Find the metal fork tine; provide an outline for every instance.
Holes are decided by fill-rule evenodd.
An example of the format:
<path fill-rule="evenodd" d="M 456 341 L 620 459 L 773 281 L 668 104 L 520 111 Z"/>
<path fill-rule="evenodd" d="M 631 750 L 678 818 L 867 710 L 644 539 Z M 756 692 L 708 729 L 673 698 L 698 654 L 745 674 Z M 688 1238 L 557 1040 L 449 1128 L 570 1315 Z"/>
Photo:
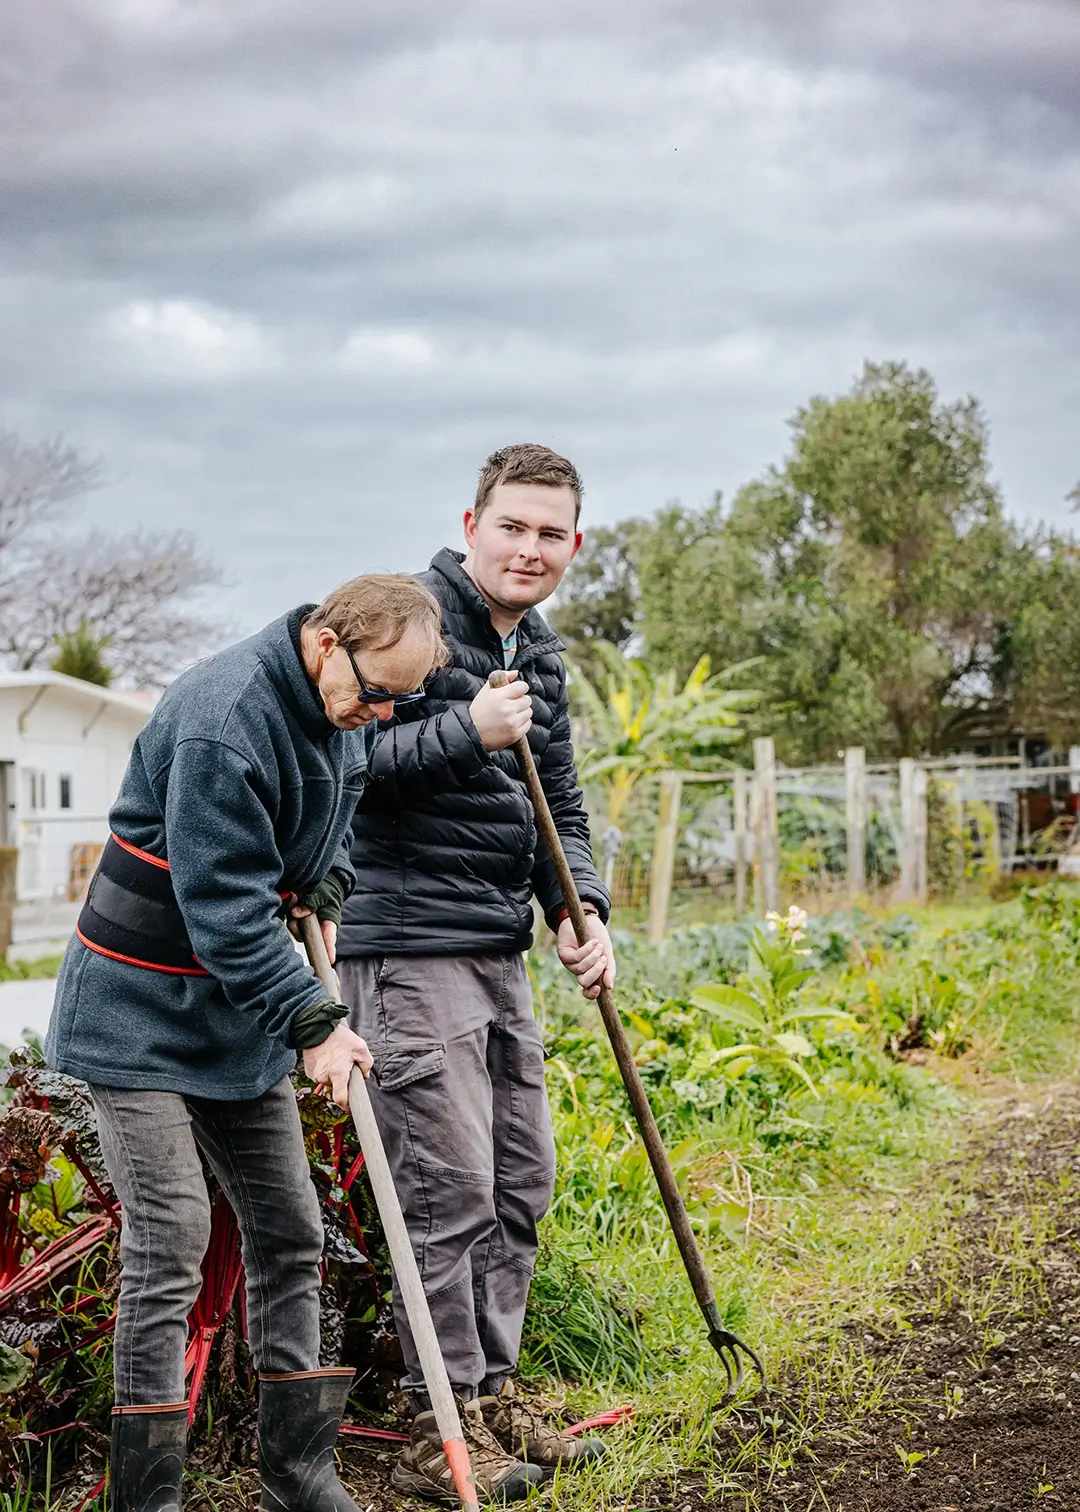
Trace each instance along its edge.
<path fill-rule="evenodd" d="M 738 1393 L 744 1378 L 744 1367 L 743 1356 L 747 1356 L 764 1381 L 764 1371 L 761 1361 L 754 1349 L 729 1330 L 714 1329 L 709 1332 L 709 1340 L 724 1366 L 727 1379 L 727 1390 L 722 1401 L 729 1401 Z"/>

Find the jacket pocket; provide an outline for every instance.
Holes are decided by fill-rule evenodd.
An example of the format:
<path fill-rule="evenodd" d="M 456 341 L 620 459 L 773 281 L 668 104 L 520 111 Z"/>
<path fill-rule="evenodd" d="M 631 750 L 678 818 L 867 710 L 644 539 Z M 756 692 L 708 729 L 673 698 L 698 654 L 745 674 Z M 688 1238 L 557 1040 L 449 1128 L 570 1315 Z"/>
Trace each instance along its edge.
<path fill-rule="evenodd" d="M 396 1044 L 384 1055 L 378 1059 L 374 1067 L 374 1074 L 381 1092 L 397 1091 L 418 1081 L 437 1074 L 446 1067 L 446 1042 L 427 1041 L 410 1044 Z"/>

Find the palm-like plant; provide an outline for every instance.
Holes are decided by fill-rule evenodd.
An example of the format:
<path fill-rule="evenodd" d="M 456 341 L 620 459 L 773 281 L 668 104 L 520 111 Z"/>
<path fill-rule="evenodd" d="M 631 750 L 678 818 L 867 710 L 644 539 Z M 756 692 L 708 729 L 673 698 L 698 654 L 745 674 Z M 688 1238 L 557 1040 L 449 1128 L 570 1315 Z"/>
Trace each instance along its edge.
<path fill-rule="evenodd" d="M 759 693 L 725 686 L 723 682 L 749 662 L 713 677 L 708 656 L 702 656 L 687 679 L 680 686 L 673 671 L 657 672 L 642 658 L 628 658 L 613 645 L 597 640 L 591 648 L 606 671 L 606 686 L 587 676 L 578 664 L 570 663 L 572 698 L 583 725 L 579 746 L 578 769 L 581 782 L 598 784 L 605 794 L 608 825 L 621 826 L 634 788 L 641 779 L 666 769 L 683 771 L 715 760 L 717 751 L 744 737 L 738 713 L 757 704 Z"/>

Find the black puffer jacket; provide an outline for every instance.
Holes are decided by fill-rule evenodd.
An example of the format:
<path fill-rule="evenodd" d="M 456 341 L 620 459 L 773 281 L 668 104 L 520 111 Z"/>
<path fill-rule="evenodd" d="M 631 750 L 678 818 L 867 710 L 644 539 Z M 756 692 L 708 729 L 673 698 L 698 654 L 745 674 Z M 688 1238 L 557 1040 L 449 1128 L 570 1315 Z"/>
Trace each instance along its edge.
<path fill-rule="evenodd" d="M 345 906 L 338 947 L 341 957 L 398 954 L 479 954 L 525 950 L 531 941 L 533 892 L 553 925 L 563 904 L 551 862 L 538 844 L 531 808 L 512 750 L 485 751 L 467 708 L 492 671 L 504 665 L 502 648 L 485 600 L 463 569 L 461 554 L 443 549 L 421 579 L 443 604 L 443 627 L 453 660 L 432 679 L 426 700 L 405 708 L 379 735 L 370 758 L 369 779 L 354 819 L 356 887 Z M 565 677 L 559 642 L 538 612 L 530 611 L 520 623 L 514 667 L 530 686 L 534 715 L 529 740 L 579 890 L 607 918 L 610 901 L 593 865 L 587 820 L 574 766 Z"/>

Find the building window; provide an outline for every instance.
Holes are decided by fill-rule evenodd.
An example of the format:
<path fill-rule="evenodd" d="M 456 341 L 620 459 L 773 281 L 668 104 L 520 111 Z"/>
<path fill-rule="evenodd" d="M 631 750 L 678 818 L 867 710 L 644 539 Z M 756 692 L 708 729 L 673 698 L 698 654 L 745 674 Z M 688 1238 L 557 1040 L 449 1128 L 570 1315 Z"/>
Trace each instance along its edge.
<path fill-rule="evenodd" d="M 59 781 L 59 808 L 71 810 L 72 805 L 72 779 L 70 775 L 65 774 L 60 776 Z"/>

